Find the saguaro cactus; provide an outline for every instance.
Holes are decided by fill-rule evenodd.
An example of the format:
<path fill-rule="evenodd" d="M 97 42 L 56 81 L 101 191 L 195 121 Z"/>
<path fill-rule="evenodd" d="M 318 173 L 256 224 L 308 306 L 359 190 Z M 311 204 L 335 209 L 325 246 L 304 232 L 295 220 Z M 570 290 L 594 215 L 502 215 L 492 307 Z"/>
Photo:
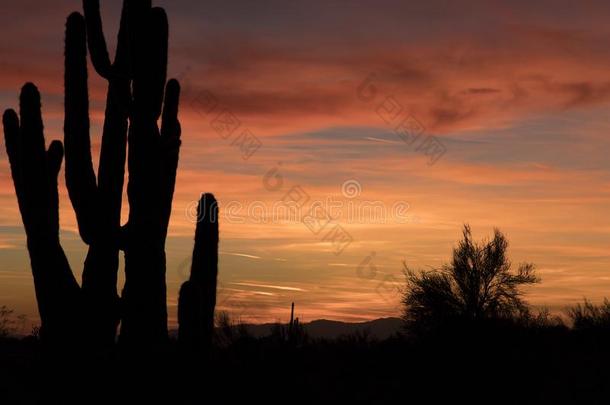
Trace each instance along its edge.
<path fill-rule="evenodd" d="M 214 313 L 215 309 L 218 267 L 218 245 L 219 241 L 218 206 L 216 199 L 212 194 L 205 194 L 201 197 L 198 207 L 198 219 L 196 230 L 190 279 L 183 284 L 180 289 L 178 314 L 179 324 L 179 339 L 182 346 L 192 350 L 206 350 L 211 344 L 214 328 Z"/>
<path fill-rule="evenodd" d="M 167 318 L 165 288 L 165 242 L 171 209 L 179 151 L 181 128 L 177 117 L 180 88 L 177 81 L 171 80 L 166 84 L 168 28 L 166 13 L 160 8 L 153 8 L 148 0 L 124 0 L 115 62 L 110 63 L 103 33 L 98 0 L 83 0 L 86 18 L 76 12 L 68 18 L 66 33 L 65 74 L 65 110 L 64 139 L 66 151 L 66 183 L 78 223 L 80 235 L 89 248 L 84 267 L 82 289 L 75 280 L 59 242 L 57 177 L 63 156 L 62 143 L 55 142 L 45 151 L 39 92 L 33 84 L 24 85 L 21 96 L 21 124 L 14 110 L 6 110 L 3 119 L 6 145 L 20 210 L 26 231 L 42 325 L 43 339 L 50 341 L 65 341 L 82 329 L 93 343 L 106 345 L 114 343 L 118 321 L 122 319 L 121 337 L 127 342 L 150 343 L 163 342 L 167 337 Z M 108 81 L 107 101 L 98 174 L 96 178 L 92 163 L 89 129 L 86 49 L 87 37 L 93 64 L 97 72 Z M 118 255 L 122 248 L 126 253 L 126 281 L 120 313 L 117 286 Z M 130 213 L 127 225 L 120 227 L 120 221 L 126 157 L 129 170 L 128 192 Z M 162 128 L 157 124 L 163 107 Z M 129 141 L 129 157 L 125 155 Z"/>
<path fill-rule="evenodd" d="M 106 109 L 123 113 L 129 110 L 129 128 L 128 133 L 129 153 L 128 158 L 129 180 L 127 189 L 130 208 L 129 218 L 119 238 L 125 253 L 125 265 L 126 281 L 122 296 L 122 309 L 121 340 L 127 343 L 161 343 L 167 339 L 167 321 L 164 247 L 171 209 L 179 151 L 181 130 L 177 117 L 180 88 L 177 81 L 171 80 L 166 84 L 168 36 L 168 26 L 167 17 L 163 9 L 151 7 L 150 1 L 125 0 L 115 63 L 110 63 L 103 33 L 98 0 L 84 0 L 84 5 L 91 58 L 96 71 L 103 77 L 109 80 L 109 103 Z M 121 136 L 126 129 L 122 114 L 108 126 L 121 130 Z M 163 106 L 163 119 L 161 128 L 157 125 Z"/>

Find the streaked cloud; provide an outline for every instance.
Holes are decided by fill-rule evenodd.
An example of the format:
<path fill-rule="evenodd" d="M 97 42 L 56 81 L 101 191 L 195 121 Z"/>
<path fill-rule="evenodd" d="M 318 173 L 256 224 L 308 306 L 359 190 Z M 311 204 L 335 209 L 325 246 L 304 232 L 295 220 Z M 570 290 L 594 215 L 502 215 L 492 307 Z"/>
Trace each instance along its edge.
<path fill-rule="evenodd" d="M 277 285 L 272 285 L 260 284 L 252 283 L 241 282 L 237 283 L 231 283 L 235 285 L 254 287 L 258 287 L 288 291 L 294 291 L 305 292 L 306 290 L 296 287 L 283 286 Z"/>
<path fill-rule="evenodd" d="M 242 253 L 226 252 L 219 252 L 219 254 L 224 255 L 229 255 L 234 256 L 247 258 L 254 259 L 261 259 L 261 257 L 259 256 L 251 255 Z"/>

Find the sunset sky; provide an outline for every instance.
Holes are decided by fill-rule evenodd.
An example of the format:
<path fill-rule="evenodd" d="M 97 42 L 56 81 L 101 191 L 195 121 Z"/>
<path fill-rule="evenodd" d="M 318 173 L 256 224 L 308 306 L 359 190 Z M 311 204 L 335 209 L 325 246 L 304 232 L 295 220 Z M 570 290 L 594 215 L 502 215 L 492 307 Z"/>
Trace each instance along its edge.
<path fill-rule="evenodd" d="M 437 267 L 448 261 L 465 222 L 470 224 L 477 239 L 491 235 L 496 226 L 508 236 L 512 263 L 535 262 L 543 283 L 527 290 L 529 302 L 558 311 L 586 297 L 597 302 L 610 294 L 610 3 L 606 1 L 358 1 L 219 1 L 169 0 L 153 2 L 165 8 L 170 18 L 170 76 L 180 79 L 183 87 L 180 116 L 183 128 L 183 142 L 167 248 L 168 301 L 171 325 L 175 325 L 177 292 L 188 273 L 195 226 L 191 211 L 201 192 L 214 192 L 221 206 L 219 307 L 251 322 L 286 321 L 292 301 L 304 322 L 320 318 L 355 321 L 398 315 L 403 262 L 414 268 Z M 20 87 L 28 80 L 36 83 L 42 94 L 47 143 L 63 137 L 63 45 L 65 20 L 69 12 L 82 9 L 79 0 L 32 1 L 0 2 L 0 108 L 17 108 Z M 37 313 L 25 239 L 3 145 L 0 154 L 0 302 L 36 321 Z M 286 218 L 281 202 L 296 189 L 310 196 L 304 211 L 315 201 L 333 202 L 333 221 L 317 234 L 296 218 Z M 80 240 L 62 172 L 60 176 L 61 240 L 79 280 L 87 247 Z M 99 150 L 106 85 L 89 66 L 94 156 Z M 107 41 L 114 47 L 121 0 L 102 0 Z M 408 144 L 395 129 L 407 118 L 425 129 L 416 143 Z M 244 131 L 260 140 L 260 147 L 246 160 L 238 142 Z M 231 135 L 215 130 L 219 115 L 229 114 L 241 124 Z M 328 238 L 338 224 L 349 236 L 350 243 L 340 252 Z M 434 164 L 417 143 L 433 141 L 446 151 Z M 377 208 L 384 218 L 367 216 Z"/>

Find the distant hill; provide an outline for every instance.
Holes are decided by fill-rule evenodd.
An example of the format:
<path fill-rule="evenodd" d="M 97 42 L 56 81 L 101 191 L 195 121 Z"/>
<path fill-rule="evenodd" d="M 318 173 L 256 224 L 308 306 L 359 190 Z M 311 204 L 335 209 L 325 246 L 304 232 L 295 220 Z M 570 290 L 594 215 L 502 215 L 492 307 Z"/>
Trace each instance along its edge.
<path fill-rule="evenodd" d="M 357 332 L 366 332 L 372 338 L 376 338 L 382 340 L 387 338 L 400 331 L 402 327 L 402 322 L 401 318 L 390 317 L 357 323 L 353 323 L 321 319 L 302 324 L 308 335 L 313 338 L 320 338 L 335 339 L 341 336 L 353 334 Z M 267 323 L 263 324 L 244 324 L 247 330 L 253 337 L 262 337 L 270 335 L 273 327 L 276 323 Z M 172 338 L 176 338 L 178 330 L 172 329 L 169 333 Z"/>
<path fill-rule="evenodd" d="M 303 326 L 309 336 L 313 338 L 323 338 L 334 339 L 343 335 L 353 334 L 356 332 L 367 332 L 370 337 L 374 337 L 381 340 L 389 337 L 397 332 L 401 329 L 402 321 L 398 318 L 383 318 L 359 323 L 351 323 L 322 319 L 303 324 Z M 265 336 L 270 334 L 274 324 L 271 323 L 267 324 L 247 324 L 246 328 L 253 336 L 260 337 Z"/>

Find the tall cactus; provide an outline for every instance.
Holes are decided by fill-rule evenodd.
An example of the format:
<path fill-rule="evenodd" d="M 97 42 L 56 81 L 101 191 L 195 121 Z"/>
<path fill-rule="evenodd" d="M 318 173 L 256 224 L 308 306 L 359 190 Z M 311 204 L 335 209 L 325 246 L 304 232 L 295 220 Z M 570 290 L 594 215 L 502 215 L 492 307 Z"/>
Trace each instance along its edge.
<path fill-rule="evenodd" d="M 168 27 L 167 16 L 162 8 L 152 8 L 149 0 L 125 0 L 115 63 L 110 63 L 103 33 L 98 0 L 84 0 L 84 5 L 91 58 L 97 72 L 109 81 L 109 104 L 106 111 L 117 109 L 120 114 L 129 111 L 129 125 L 128 136 L 129 150 L 128 161 L 129 179 L 127 191 L 130 209 L 128 222 L 123 228 L 119 239 L 125 252 L 125 265 L 126 281 L 122 296 L 122 307 L 121 340 L 126 343 L 161 343 L 167 339 L 166 275 L 165 242 L 171 209 L 179 151 L 181 130 L 177 117 L 180 88 L 177 81 L 171 80 L 166 84 L 168 37 Z M 120 129 L 122 135 L 126 129 L 122 115 L 109 125 L 110 129 Z M 157 123 L 163 109 L 163 117 L 161 129 Z"/>
<path fill-rule="evenodd" d="M 126 342 L 157 343 L 167 339 L 167 322 L 164 249 L 172 203 L 179 152 L 181 128 L 177 117 L 180 87 L 174 79 L 166 84 L 168 29 L 167 18 L 163 9 L 151 7 L 149 0 L 124 0 L 115 62 L 110 63 L 103 33 L 98 0 L 83 0 L 85 17 L 75 12 L 67 20 L 65 63 L 65 109 L 64 140 L 66 151 L 66 183 L 78 223 L 80 236 L 89 248 L 83 271 L 82 288 L 76 282 L 59 242 L 57 177 L 63 156 L 62 143 L 56 141 L 45 151 L 39 92 L 33 84 L 25 84 L 21 94 L 21 122 L 14 110 L 6 110 L 3 119 L 6 145 L 19 206 L 26 232 L 42 326 L 41 333 L 46 341 L 64 342 L 81 330 L 86 333 L 87 341 L 97 345 L 114 344 L 118 322 L 122 320 L 121 338 Z M 89 128 L 86 49 L 87 38 L 93 64 L 97 72 L 108 81 L 107 102 L 97 179 L 92 164 Z M 120 217 L 126 158 L 129 170 L 128 194 L 130 213 L 127 225 L 120 227 Z M 124 250 L 126 259 L 126 282 L 120 310 L 117 288 L 118 250 Z M 163 110 L 162 127 L 157 124 Z M 129 157 L 125 151 L 129 142 Z"/>
<path fill-rule="evenodd" d="M 196 231 L 190 279 L 182 284 L 179 295 L 178 319 L 179 323 L 179 339 L 182 346 L 190 350 L 205 351 L 211 346 L 214 328 L 214 314 L 216 302 L 216 294 L 218 267 L 218 245 L 219 241 L 218 206 L 216 199 L 212 194 L 204 194 L 199 201 Z"/>

